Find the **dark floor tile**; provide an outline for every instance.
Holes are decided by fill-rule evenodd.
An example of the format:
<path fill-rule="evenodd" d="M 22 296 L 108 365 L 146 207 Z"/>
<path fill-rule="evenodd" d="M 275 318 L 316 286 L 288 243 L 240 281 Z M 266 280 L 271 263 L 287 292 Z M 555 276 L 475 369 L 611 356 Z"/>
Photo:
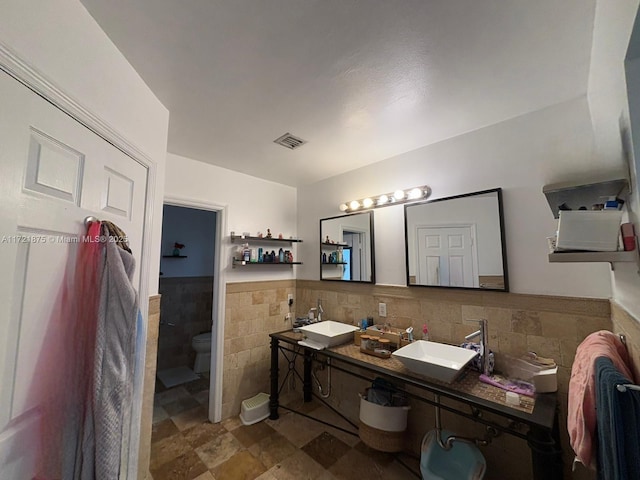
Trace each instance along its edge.
<path fill-rule="evenodd" d="M 194 427 L 188 429 L 182 432 L 183 435 L 189 444 L 194 448 L 196 448 L 210 441 L 216 436 L 228 432 L 220 423 L 214 424 L 207 421 Z M 175 431 L 178 431 L 177 427 Z"/>
<path fill-rule="evenodd" d="M 265 466 L 245 449 L 232 457 L 214 469 L 213 472 L 216 479 L 253 480 L 266 471 Z"/>
<path fill-rule="evenodd" d="M 241 442 L 244 447 L 248 447 L 258 442 L 264 438 L 273 434 L 275 430 L 264 422 L 260 422 L 255 424 L 247 426 L 243 425 L 232 431 L 233 435 Z"/>
<path fill-rule="evenodd" d="M 282 435 L 275 431 L 273 434 L 263 439 L 249 447 L 249 451 L 269 469 L 289 456 L 293 455 L 298 449 Z"/>
<path fill-rule="evenodd" d="M 370 458 L 378 465 L 384 467 L 388 465 L 393 462 L 394 458 L 394 454 L 380 451 L 374 449 L 366 445 L 361 441 L 356 444 L 354 448 L 365 455 Z"/>
<path fill-rule="evenodd" d="M 183 385 L 184 387 L 189 393 L 194 394 L 199 392 L 205 390 L 209 389 L 210 384 L 210 380 L 206 378 L 202 378 L 189 382 Z"/>
<path fill-rule="evenodd" d="M 192 480 L 204 473 L 208 470 L 193 449 L 186 453 L 150 471 L 154 480 Z"/>
<path fill-rule="evenodd" d="M 151 444 L 150 461 L 150 469 L 157 469 L 166 463 L 178 457 L 187 453 L 192 450 L 192 448 L 181 434 L 176 434 Z"/>
<path fill-rule="evenodd" d="M 351 449 L 348 445 L 327 432 L 324 432 L 301 448 L 303 451 L 326 469 L 327 469 L 331 466 Z"/>
<path fill-rule="evenodd" d="M 166 390 L 168 390 L 160 380 L 156 379 L 155 382 L 155 393 L 160 393 Z"/>
<path fill-rule="evenodd" d="M 152 426 L 152 430 L 151 441 L 153 443 L 157 442 L 172 435 L 179 433 L 178 429 L 175 425 L 170 419 L 166 419 Z"/>
<path fill-rule="evenodd" d="M 208 421 L 208 408 L 204 405 L 199 405 L 198 407 L 187 410 L 171 417 L 171 419 L 180 431 L 185 431 Z"/>
<path fill-rule="evenodd" d="M 200 405 L 193 397 L 189 397 L 185 398 L 182 398 L 173 402 L 163 405 L 163 407 L 169 416 L 173 416 L 196 407 Z"/>

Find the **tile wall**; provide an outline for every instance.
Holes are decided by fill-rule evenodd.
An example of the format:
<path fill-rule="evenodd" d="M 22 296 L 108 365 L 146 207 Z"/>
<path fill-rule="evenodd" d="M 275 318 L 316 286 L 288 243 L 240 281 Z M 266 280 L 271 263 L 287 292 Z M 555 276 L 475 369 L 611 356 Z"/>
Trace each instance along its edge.
<path fill-rule="evenodd" d="M 571 458 L 566 427 L 567 393 L 571 367 L 577 346 L 591 332 L 603 329 L 612 330 L 611 309 L 609 300 L 515 294 L 494 292 L 384 286 L 298 280 L 296 285 L 298 313 L 304 312 L 322 299 L 326 319 L 333 319 L 352 323 L 363 317 L 373 316 L 377 324 L 385 320 L 378 317 L 378 302 L 387 303 L 387 322 L 398 328 L 414 327 L 415 332 L 421 332 L 423 323 L 427 323 L 432 340 L 450 343 L 462 343 L 465 335 L 477 330 L 477 326 L 463 323 L 466 319 L 486 318 L 488 322 L 490 347 L 496 355 L 496 363 L 504 362 L 506 355 L 518 356 L 527 351 L 534 351 L 541 356 L 554 358 L 559 366 L 559 394 L 561 437 L 565 461 L 565 478 L 584 479 L 594 477 L 585 470 L 570 473 Z M 509 466 L 509 474 L 517 474 L 516 478 L 529 478 L 531 468 L 529 452 L 526 442 L 504 434 L 483 451 L 490 465 Z M 341 379 L 339 374 L 334 374 L 332 403 L 357 420 L 358 413 L 357 392 L 366 385 L 356 382 L 350 377 Z M 434 426 L 433 408 L 426 405 L 415 405 L 410 414 L 409 442 L 412 450 L 417 451 L 423 434 Z M 482 430 L 450 414 L 443 414 L 443 423 L 458 432 L 482 434 Z"/>
<path fill-rule="evenodd" d="M 153 409 L 155 385 L 156 366 L 158 337 L 160 314 L 160 295 L 156 295 L 149 298 L 149 302 L 146 349 L 145 354 L 145 370 L 143 384 L 143 398 L 141 412 L 141 421 L 140 440 L 138 464 L 138 480 L 142 480 L 150 478 L 149 472 L 151 439 Z"/>
<path fill-rule="evenodd" d="M 622 306 L 612 300 L 611 305 L 612 313 L 613 331 L 616 333 L 621 333 L 625 335 L 628 349 L 633 363 L 635 380 L 640 382 L 640 321 L 627 312 Z"/>
<path fill-rule="evenodd" d="M 251 282 L 227 284 L 222 419 L 239 414 L 241 401 L 261 391 L 269 392 L 269 333 L 290 328 L 283 318 L 288 311 L 287 293 L 295 294 L 294 314 L 303 315 L 321 299 L 326 318 L 352 323 L 365 316 L 373 316 L 376 322 L 384 321 L 377 314 L 379 301 L 388 304 L 386 322 L 401 329 L 412 325 L 417 332 L 421 332 L 423 323 L 427 323 L 432 340 L 457 344 L 478 327 L 463 323 L 467 319 L 484 318 L 488 319 L 490 348 L 495 352 L 498 365 L 509 355 L 517 356 L 531 349 L 542 356 L 554 358 L 559 366 L 559 393 L 561 437 L 565 463 L 565 478 L 577 480 L 596 478 L 591 472 L 579 467 L 571 473 L 571 457 L 566 426 L 567 391 L 571 368 L 577 345 L 590 333 L 603 329 L 626 333 L 636 366 L 640 370 L 640 324 L 621 307 L 609 300 L 530 295 L 480 291 L 465 291 L 296 280 L 272 282 Z M 505 473 L 524 479 L 530 478 L 531 466 L 530 453 L 525 441 L 503 434 L 483 451 L 491 468 L 487 478 L 502 478 Z M 358 417 L 358 394 L 367 384 L 334 371 L 331 403 L 355 421 Z M 415 404 L 409 416 L 408 447 L 418 453 L 421 438 L 434 424 L 433 408 L 425 404 Z M 482 436 L 483 428 L 443 411 L 443 424 L 461 434 Z M 286 365 L 281 365 L 281 371 L 286 371 Z"/>
<path fill-rule="evenodd" d="M 226 287 L 224 349 L 224 358 L 222 420 L 239 414 L 242 400 L 249 398 L 260 392 L 269 392 L 270 344 L 269 333 L 290 329 L 292 324 L 285 322 L 285 316 L 288 311 L 287 294 L 295 294 L 295 280 L 284 280 L 279 281 L 228 283 Z"/>
<path fill-rule="evenodd" d="M 192 338 L 199 333 L 211 330 L 212 317 L 213 277 L 174 277 L 168 278 L 160 277 L 159 291 L 161 295 L 162 323 L 160 327 L 158 349 L 158 370 L 181 366 L 192 368 L 195 358 L 195 353 L 192 348 Z"/>

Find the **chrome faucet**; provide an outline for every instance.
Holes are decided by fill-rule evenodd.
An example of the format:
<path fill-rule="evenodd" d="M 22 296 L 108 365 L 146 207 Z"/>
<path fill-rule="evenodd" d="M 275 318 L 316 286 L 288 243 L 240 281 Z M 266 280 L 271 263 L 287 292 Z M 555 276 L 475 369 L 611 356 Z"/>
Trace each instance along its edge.
<path fill-rule="evenodd" d="M 464 322 L 478 322 L 480 326 L 480 329 L 464 337 L 468 341 L 470 341 L 479 336 L 480 351 L 479 353 L 480 357 L 482 374 L 490 375 L 489 362 L 488 330 L 487 325 L 487 319 L 480 319 L 476 320 L 469 320 Z"/>
<path fill-rule="evenodd" d="M 322 316 L 324 312 L 322 305 L 321 299 L 319 298 L 318 297 L 317 304 L 317 320 L 318 322 L 322 321 Z"/>

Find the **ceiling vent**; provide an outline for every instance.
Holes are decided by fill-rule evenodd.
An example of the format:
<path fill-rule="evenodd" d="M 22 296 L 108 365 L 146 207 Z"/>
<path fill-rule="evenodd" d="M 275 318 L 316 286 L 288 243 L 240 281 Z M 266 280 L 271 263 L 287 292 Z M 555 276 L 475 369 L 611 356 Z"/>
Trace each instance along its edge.
<path fill-rule="evenodd" d="M 300 138 L 294 136 L 289 133 L 287 133 L 273 141 L 280 145 L 293 150 L 308 142 Z"/>

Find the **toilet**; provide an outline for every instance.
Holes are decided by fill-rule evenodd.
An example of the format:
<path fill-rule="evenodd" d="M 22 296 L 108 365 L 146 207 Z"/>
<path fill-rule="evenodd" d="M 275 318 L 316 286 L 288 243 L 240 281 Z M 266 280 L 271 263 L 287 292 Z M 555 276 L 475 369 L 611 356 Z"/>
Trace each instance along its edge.
<path fill-rule="evenodd" d="M 211 354 L 211 332 L 206 332 L 193 337 L 192 346 L 196 353 L 196 356 L 193 369 L 195 374 L 196 373 L 208 372 L 210 370 Z"/>

